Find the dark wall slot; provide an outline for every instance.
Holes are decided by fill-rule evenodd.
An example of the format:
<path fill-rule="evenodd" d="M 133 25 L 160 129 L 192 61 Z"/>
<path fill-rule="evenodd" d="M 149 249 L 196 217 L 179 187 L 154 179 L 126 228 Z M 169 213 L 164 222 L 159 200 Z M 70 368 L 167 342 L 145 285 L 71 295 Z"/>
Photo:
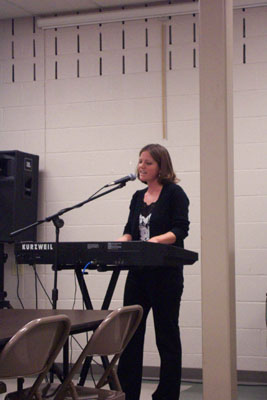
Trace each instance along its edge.
<path fill-rule="evenodd" d="M 58 41 L 56 36 L 55 39 L 55 55 L 58 55 Z"/>
<path fill-rule="evenodd" d="M 36 31 L 36 20 L 34 16 L 33 18 L 33 33 L 37 32 Z"/>
<path fill-rule="evenodd" d="M 102 34 L 100 31 L 99 36 L 99 50 L 102 51 Z"/>
<path fill-rule="evenodd" d="M 77 35 L 77 53 L 80 53 L 80 35 Z"/>
<path fill-rule="evenodd" d="M 36 57 L 36 46 L 35 39 L 33 39 L 33 57 Z"/>
<path fill-rule="evenodd" d="M 169 70 L 172 70 L 172 53 L 173 52 L 169 51 Z"/>
<path fill-rule="evenodd" d="M 172 27 L 173 26 L 169 25 L 169 45 L 172 45 Z"/>
<path fill-rule="evenodd" d="M 122 30 L 122 49 L 125 49 L 125 32 L 126 31 Z"/>
<path fill-rule="evenodd" d="M 122 59 L 122 73 L 125 74 L 125 57 L 123 54 Z"/>
<path fill-rule="evenodd" d="M 246 61 L 246 44 L 243 44 L 243 62 L 245 65 Z"/>
<path fill-rule="evenodd" d="M 100 57 L 99 62 L 99 75 L 102 76 L 102 57 Z"/>

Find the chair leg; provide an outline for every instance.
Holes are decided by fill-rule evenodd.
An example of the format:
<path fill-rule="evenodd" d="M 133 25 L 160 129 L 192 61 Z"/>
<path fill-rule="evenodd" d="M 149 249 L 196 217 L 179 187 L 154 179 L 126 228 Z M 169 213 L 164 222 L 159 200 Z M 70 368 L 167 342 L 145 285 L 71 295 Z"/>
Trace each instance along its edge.
<path fill-rule="evenodd" d="M 34 400 L 36 397 L 36 400 L 42 400 L 42 397 L 40 393 L 38 391 L 35 395 Z"/>
<path fill-rule="evenodd" d="M 25 378 L 18 378 L 17 381 L 17 390 L 20 391 L 23 389 L 24 379 Z"/>
<path fill-rule="evenodd" d="M 69 385 L 69 389 L 71 396 L 73 400 L 79 400 L 75 386 L 72 381 L 71 383 L 70 381 Z"/>
<path fill-rule="evenodd" d="M 0 382 L 0 393 L 5 393 L 7 390 L 6 384 L 4 382 Z"/>
<path fill-rule="evenodd" d="M 67 396 L 69 399 L 69 397 L 73 400 L 79 400 L 79 396 L 78 396 L 76 388 L 72 381 L 70 381 L 66 387 L 62 389 L 62 384 L 59 385 L 59 388 L 56 394 L 53 398 L 53 399 L 58 400 L 64 400 Z M 47 396 L 45 397 L 49 398 L 49 396 Z"/>
<path fill-rule="evenodd" d="M 107 383 L 111 381 L 112 383 L 112 389 L 116 390 L 117 391 L 122 391 L 121 385 L 120 384 L 119 379 L 116 372 L 114 368 L 117 360 L 118 360 L 119 356 L 117 355 L 115 355 L 112 360 L 111 360 L 109 365 L 102 376 L 98 382 L 96 386 L 96 388 L 100 388 L 104 386 Z"/>
<path fill-rule="evenodd" d="M 100 379 L 96 386 L 96 388 L 101 388 L 111 381 L 113 381 L 112 382 L 114 389 L 112 389 L 118 391 L 122 391 L 122 389 L 117 374 L 114 369 L 111 369 L 109 372 L 104 374 Z"/>

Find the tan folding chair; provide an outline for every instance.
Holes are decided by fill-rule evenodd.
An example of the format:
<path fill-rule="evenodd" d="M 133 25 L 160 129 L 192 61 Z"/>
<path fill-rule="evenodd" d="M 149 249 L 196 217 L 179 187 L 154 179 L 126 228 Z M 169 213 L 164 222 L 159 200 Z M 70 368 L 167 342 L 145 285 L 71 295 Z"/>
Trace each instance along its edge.
<path fill-rule="evenodd" d="M 55 400 L 72 399 L 77 400 L 81 399 L 116 400 L 125 400 L 125 395 L 122 391 L 117 374 L 114 367 L 118 359 L 135 332 L 142 318 L 143 310 L 141 306 L 136 305 L 119 308 L 110 313 L 93 333 L 78 359 L 70 371 L 63 383 L 56 388 L 53 384 L 46 393 L 47 397 Z M 79 372 L 83 362 L 87 356 L 113 356 L 99 381 L 95 387 L 74 386 L 72 380 L 75 374 Z M 111 380 L 115 385 L 115 390 L 101 389 Z"/>
<path fill-rule="evenodd" d="M 25 377 L 32 376 L 37 376 L 36 380 L 31 388 L 8 394 L 4 399 L 25 399 L 29 400 L 42 398 L 38 390 L 45 376 L 51 367 L 53 363 L 67 339 L 70 331 L 70 321 L 68 317 L 64 315 L 53 316 L 36 319 L 28 323 L 17 332 L 8 342 L 0 353 L 0 379 Z"/>

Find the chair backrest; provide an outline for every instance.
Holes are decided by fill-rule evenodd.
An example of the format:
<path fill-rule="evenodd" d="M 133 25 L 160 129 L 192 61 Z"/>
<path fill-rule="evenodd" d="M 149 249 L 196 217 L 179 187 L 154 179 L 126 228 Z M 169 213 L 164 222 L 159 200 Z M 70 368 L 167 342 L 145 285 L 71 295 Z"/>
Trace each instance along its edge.
<path fill-rule="evenodd" d="M 54 400 L 64 398 L 63 394 L 73 378 L 75 374 L 79 371 L 84 359 L 88 356 L 92 356 L 96 355 L 101 356 L 115 355 L 115 357 L 112 361 L 110 366 L 111 368 L 130 340 L 135 332 L 141 320 L 144 311 L 140 305 L 133 305 L 131 306 L 124 306 L 113 311 L 107 316 L 93 333 L 84 349 L 61 386 Z"/>
<path fill-rule="evenodd" d="M 93 334 L 85 349 L 85 356 L 92 355 L 90 356 L 99 355 L 106 355 L 121 354 L 135 332 L 142 318 L 143 310 L 140 305 L 134 305 L 130 306 L 125 306 L 112 311 L 102 322 Z"/>
<path fill-rule="evenodd" d="M 43 373 L 43 377 L 50 368 L 65 342 L 69 334 L 70 328 L 70 321 L 68 317 L 64 315 L 56 315 L 33 320 L 20 329 L 8 342 L 0 353 L 0 378 L 24 377 Z"/>

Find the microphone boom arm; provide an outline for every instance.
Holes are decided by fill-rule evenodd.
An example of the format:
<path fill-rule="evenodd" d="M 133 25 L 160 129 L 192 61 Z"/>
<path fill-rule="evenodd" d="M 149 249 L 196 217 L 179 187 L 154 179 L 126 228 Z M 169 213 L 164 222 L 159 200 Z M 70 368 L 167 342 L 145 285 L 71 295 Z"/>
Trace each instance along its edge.
<path fill-rule="evenodd" d="M 121 183 L 106 191 L 102 193 L 98 194 L 96 194 L 104 188 L 104 187 L 101 188 L 94 194 L 87 199 L 74 205 L 75 206 L 68 207 L 61 210 L 56 213 L 41 220 L 34 222 L 34 223 L 17 230 L 10 233 L 10 236 L 13 237 L 29 229 L 39 225 L 45 222 L 50 222 L 57 219 L 58 218 L 62 215 L 74 209 L 79 208 L 88 203 L 94 200 L 112 192 L 125 186 L 127 182 L 121 182 Z"/>

